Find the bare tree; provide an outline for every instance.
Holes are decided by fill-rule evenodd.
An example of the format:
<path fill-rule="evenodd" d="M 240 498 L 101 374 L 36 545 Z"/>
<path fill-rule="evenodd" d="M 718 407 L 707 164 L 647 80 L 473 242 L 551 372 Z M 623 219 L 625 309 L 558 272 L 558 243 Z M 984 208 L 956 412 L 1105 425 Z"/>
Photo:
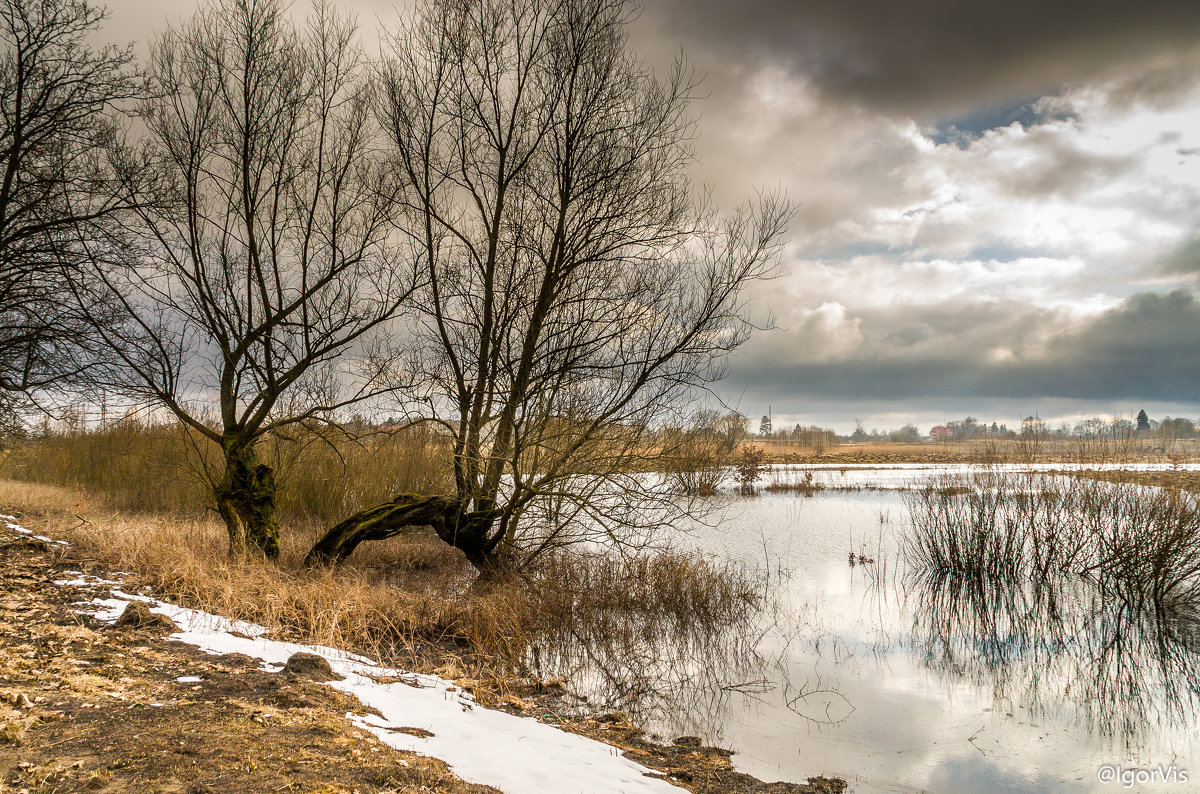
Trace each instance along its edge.
<path fill-rule="evenodd" d="M 426 275 L 417 299 L 421 393 L 409 392 L 409 415 L 438 421 L 454 441 L 455 493 L 440 496 L 405 495 L 334 527 L 310 552 L 310 562 L 345 558 L 360 541 L 386 537 L 414 524 L 428 524 L 484 571 L 518 552 L 526 558 L 585 537 L 634 543 L 679 508 L 664 482 L 641 472 L 653 467 L 655 427 L 724 372 L 726 354 L 748 338 L 744 287 L 773 273 L 781 235 L 791 214 L 786 202 L 771 196 L 722 217 L 697 198 L 688 180 L 694 124 L 688 110 L 694 87 L 681 61 L 666 80 L 655 79 L 627 47 L 625 28 L 634 10 L 624 0 L 433 0 L 403 23 L 383 72 L 382 115 L 405 183 L 409 242 Z"/>
<path fill-rule="evenodd" d="M 282 0 L 216 0 L 204 6 L 189 23 L 167 32 L 154 44 L 148 68 L 152 94 L 140 112 L 148 133 L 140 159 L 150 165 L 158 194 L 169 197 L 164 206 L 140 210 L 129 220 L 121 246 L 93 251 L 96 280 L 122 310 L 117 322 L 92 322 L 116 360 L 102 379 L 125 395 L 171 411 L 201 443 L 219 448 L 218 463 L 208 474 L 216 505 L 228 528 L 231 553 L 252 547 L 273 558 L 279 551 L 273 471 L 256 459 L 255 445 L 264 435 L 294 423 L 332 420 L 341 408 L 381 391 L 370 353 L 413 288 L 413 271 L 398 260 L 399 249 L 389 238 L 399 193 L 397 177 L 385 168 L 372 109 L 372 86 L 353 22 L 319 3 L 302 27 L 292 20 Z M 86 308 L 92 295 L 81 293 L 79 303 Z"/>
<path fill-rule="evenodd" d="M 107 152 L 120 133 L 119 105 L 137 95 L 140 84 L 132 69 L 130 49 L 111 46 L 95 48 L 88 43 L 105 18 L 105 11 L 82 0 L 0 0 L 0 396 L 0 413 L 7 414 L 18 405 L 14 393 L 45 388 L 69 374 L 78 357 L 69 353 L 81 330 L 62 309 L 65 276 L 77 268 L 83 241 L 104 238 L 115 213 L 129 206 L 116 190 Z"/>

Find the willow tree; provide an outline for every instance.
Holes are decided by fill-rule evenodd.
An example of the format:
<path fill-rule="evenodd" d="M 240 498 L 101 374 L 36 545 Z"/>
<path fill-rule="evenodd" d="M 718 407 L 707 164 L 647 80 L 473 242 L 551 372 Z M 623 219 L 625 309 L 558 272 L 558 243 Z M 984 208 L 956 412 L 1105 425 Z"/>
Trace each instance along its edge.
<path fill-rule="evenodd" d="M 218 464 L 208 473 L 216 506 L 227 525 L 231 552 L 251 548 L 275 558 L 279 551 L 273 471 L 256 458 L 256 442 L 285 425 L 330 419 L 341 407 L 378 393 L 381 388 L 369 366 L 371 348 L 413 288 L 412 274 L 397 258 L 398 249 L 389 239 L 399 193 L 396 176 L 384 167 L 372 107 L 372 86 L 352 22 L 319 3 L 304 24 L 295 23 L 281 0 L 217 0 L 202 7 L 191 21 L 166 33 L 154 43 L 148 67 L 151 94 L 140 111 L 146 134 L 135 179 L 149 171 L 163 205 L 141 209 L 129 219 L 120 243 L 93 251 L 97 277 L 106 295 L 123 309 L 117 322 L 93 323 L 114 359 L 103 375 L 108 386 L 171 412 L 216 453 Z M 78 295 L 86 312 L 91 294 Z"/>
<path fill-rule="evenodd" d="M 127 196 L 113 189 L 116 176 L 107 155 L 113 141 L 120 137 L 121 105 L 137 96 L 140 87 L 128 48 L 91 44 L 104 19 L 104 10 L 81 0 L 0 0 L 0 421 L 14 393 L 46 388 L 72 372 L 80 360 L 72 353 L 82 330 L 62 308 L 66 276 L 77 267 L 81 248 L 77 241 L 105 238 L 116 214 L 128 209 Z"/>
<path fill-rule="evenodd" d="M 409 416 L 438 422 L 453 441 L 454 493 L 408 494 L 348 519 L 328 532 L 309 553 L 310 562 L 344 559 L 360 541 L 386 537 L 413 525 L 428 524 L 482 570 L 588 537 L 635 543 L 679 505 L 642 472 L 653 465 L 655 426 L 724 373 L 725 355 L 748 338 L 745 287 L 772 274 L 790 209 L 771 195 L 725 215 L 713 211 L 689 183 L 695 122 L 689 111 L 694 86 L 681 62 L 664 80 L 647 71 L 626 43 L 633 6 L 621 0 L 432 0 L 402 23 L 382 71 L 380 113 L 406 193 L 402 227 L 424 277 L 414 301 L 419 390 L 407 391 Z"/>

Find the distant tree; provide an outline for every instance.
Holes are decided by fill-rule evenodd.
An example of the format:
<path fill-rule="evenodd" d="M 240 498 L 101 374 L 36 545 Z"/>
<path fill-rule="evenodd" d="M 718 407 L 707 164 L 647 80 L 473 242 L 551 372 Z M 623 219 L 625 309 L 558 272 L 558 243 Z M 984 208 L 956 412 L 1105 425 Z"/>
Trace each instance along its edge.
<path fill-rule="evenodd" d="M 768 437 L 772 435 L 772 423 L 771 418 L 767 415 L 763 415 L 760 422 L 759 431 L 759 435 L 763 437 Z"/>
<path fill-rule="evenodd" d="M 869 435 L 865 429 L 861 419 L 855 419 L 855 429 L 850 436 L 850 440 L 856 442 L 862 442 L 869 439 Z"/>
<path fill-rule="evenodd" d="M 910 423 L 905 425 L 900 429 L 889 434 L 889 440 L 894 442 L 911 443 L 921 442 L 921 436 L 917 427 Z"/>
<path fill-rule="evenodd" d="M 712 428 L 719 445 L 719 450 L 722 455 L 731 455 L 746 437 L 747 433 L 748 418 L 735 411 L 729 411 L 716 419 L 713 423 Z"/>
<path fill-rule="evenodd" d="M 662 451 L 662 468 L 678 492 L 686 495 L 703 496 L 715 493 L 736 450 L 746 435 L 746 419 L 734 411 L 723 415 L 714 410 L 698 410 L 687 427 L 667 427 L 659 436 L 659 446 Z"/>
<path fill-rule="evenodd" d="M 1045 421 L 1036 416 L 1029 416 L 1022 420 L 1021 430 L 1018 439 L 1018 452 L 1025 462 L 1032 462 L 1036 461 L 1050 435 L 1050 431 Z"/>
<path fill-rule="evenodd" d="M 1148 416 L 1144 409 L 1139 411 L 1136 419 L 1138 432 L 1149 431 L 1151 427 Z"/>
<path fill-rule="evenodd" d="M 736 474 L 740 487 L 741 493 L 748 495 L 754 493 L 756 483 L 769 468 L 765 463 L 765 454 L 760 448 L 748 446 L 742 448 L 742 455 L 736 466 Z"/>

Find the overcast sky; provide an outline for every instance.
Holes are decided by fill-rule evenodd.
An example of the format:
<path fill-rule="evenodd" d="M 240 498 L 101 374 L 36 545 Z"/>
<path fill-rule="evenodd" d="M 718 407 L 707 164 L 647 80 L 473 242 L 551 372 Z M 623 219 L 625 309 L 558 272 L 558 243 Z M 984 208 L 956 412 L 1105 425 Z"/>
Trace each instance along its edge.
<path fill-rule="evenodd" d="M 729 207 L 759 187 L 782 187 L 800 206 L 782 277 L 756 293 L 756 311 L 774 313 L 777 329 L 760 335 L 737 354 L 721 394 L 744 412 L 757 417 L 772 405 L 777 425 L 798 421 L 848 430 L 859 417 L 871 429 L 916 422 L 920 427 L 969 414 L 1010 424 L 1032 412 L 1055 421 L 1093 415 L 1200 415 L 1200 14 L 1200 2 L 1069 0 L 978 3 L 965 0 L 648 0 L 631 33 L 633 44 L 652 65 L 663 66 L 680 50 L 704 78 L 697 175 Z M 110 0 L 109 38 L 143 41 L 165 21 L 189 15 L 195 0 Z M 394 17 L 389 0 L 343 0 L 368 28 Z"/>

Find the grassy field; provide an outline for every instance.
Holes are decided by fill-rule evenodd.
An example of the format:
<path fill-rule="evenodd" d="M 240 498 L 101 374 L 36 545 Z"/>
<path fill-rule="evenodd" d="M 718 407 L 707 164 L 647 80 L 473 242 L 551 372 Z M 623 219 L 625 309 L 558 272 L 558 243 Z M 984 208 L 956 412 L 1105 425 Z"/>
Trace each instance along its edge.
<path fill-rule="evenodd" d="M 838 444 L 819 449 L 767 440 L 749 439 L 746 443 L 762 450 L 768 463 L 837 463 L 859 464 L 882 463 L 1035 463 L 1063 462 L 1086 463 L 1169 463 L 1200 462 L 1200 445 L 1194 440 L 1177 441 L 1165 448 L 1150 438 L 1121 445 L 1085 440 L 1048 440 L 1035 445 L 1017 440 L 995 440 L 907 443 L 873 442 Z"/>

